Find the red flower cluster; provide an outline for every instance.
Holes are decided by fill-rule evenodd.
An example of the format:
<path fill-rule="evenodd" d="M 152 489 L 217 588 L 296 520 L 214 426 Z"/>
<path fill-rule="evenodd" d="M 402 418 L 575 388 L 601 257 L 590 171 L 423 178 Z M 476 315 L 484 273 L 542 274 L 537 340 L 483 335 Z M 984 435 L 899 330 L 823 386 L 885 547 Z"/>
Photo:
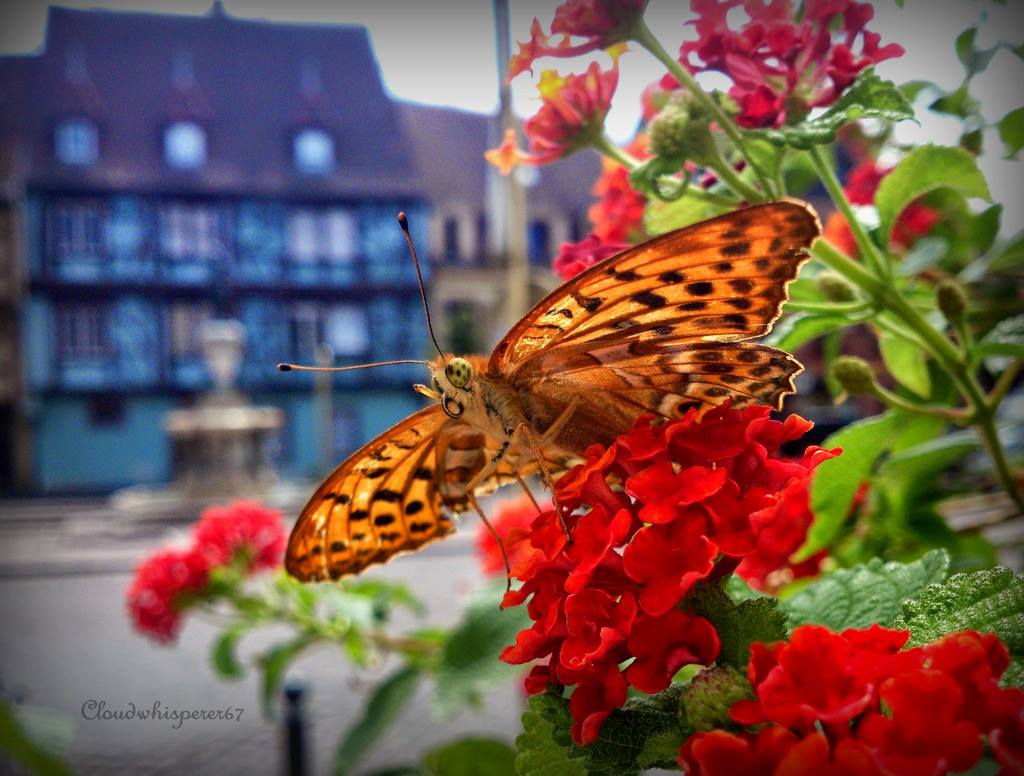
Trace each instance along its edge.
<path fill-rule="evenodd" d="M 903 650 L 910 633 L 876 626 L 861 630 L 852 629 L 836 634 L 821 626 L 802 626 L 794 630 L 788 642 L 753 645 L 747 672 L 757 700 L 736 702 L 729 711 L 733 720 L 744 725 L 767 725 L 756 731 L 736 734 L 720 730 L 692 735 L 681 748 L 679 762 L 688 773 L 700 776 L 771 773 L 882 776 L 928 776 L 967 770 L 977 763 L 983 752 L 983 734 L 1006 773 L 1020 773 L 1024 760 L 1024 691 L 999 687 L 998 680 L 1010 662 L 1007 649 L 995 635 L 967 631 L 951 634 L 923 647 Z"/>
<path fill-rule="evenodd" d="M 874 15 L 872 5 L 848 0 L 808 0 L 800 5 L 799 21 L 791 0 L 691 0 L 691 7 L 698 17 L 693 23 L 699 38 L 682 43 L 679 61 L 692 72 L 719 71 L 729 76 L 733 84 L 728 93 L 740 108 L 738 123 L 745 127 L 766 127 L 798 122 L 813 108 L 832 104 L 862 70 L 884 60 L 903 55 L 903 48 L 896 43 L 880 47 L 880 35 L 865 28 Z M 726 18 L 731 10 L 742 5 L 748 19 L 739 30 L 731 29 Z M 663 84 L 669 88 L 679 85 L 668 75 Z"/>
<path fill-rule="evenodd" d="M 594 741 L 606 716 L 625 702 L 628 685 L 649 694 L 666 688 L 677 671 L 687 664 L 708 664 L 718 656 L 719 638 L 710 622 L 685 609 L 684 597 L 699 580 L 727 573 L 766 544 L 768 553 L 784 558 L 795 549 L 788 524 L 807 525 L 806 482 L 814 466 L 835 454 L 812 446 L 799 461 L 779 458 L 779 446 L 804 434 L 811 424 L 793 415 L 784 422 L 771 420 L 768 407 L 719 407 L 699 418 L 695 409 L 678 421 L 653 424 L 645 418 L 607 450 L 596 444 L 586 451 L 586 462 L 566 473 L 557 484 L 557 500 L 572 539 L 570 543 L 555 511 L 538 515 L 528 530 L 508 533 L 513 576 L 524 583 L 505 597 L 504 606 L 527 603 L 533 626 L 520 632 L 501 657 L 514 665 L 548 657 L 546 665 L 535 666 L 527 680 L 527 691 L 540 692 L 549 684 L 576 685 L 570 703 L 575 741 L 584 744 Z M 633 661 L 624 672 L 618 666 L 632 657 Z"/>
<path fill-rule="evenodd" d="M 929 233 L 940 219 L 940 212 L 916 201 L 909 204 L 898 217 L 893 227 L 892 242 L 904 248 L 910 247 L 919 239 Z M 892 167 L 884 167 L 869 159 L 864 159 L 849 171 L 844 184 L 844 192 L 852 205 L 872 205 L 879 185 L 884 177 L 891 172 Z M 828 241 L 849 255 L 854 256 L 858 255 L 858 246 L 844 217 L 838 212 L 833 212 L 826 221 L 824 235 Z"/>
<path fill-rule="evenodd" d="M 526 43 L 519 43 L 519 52 L 510 59 L 510 79 L 526 71 L 532 72 L 533 61 L 544 56 L 572 57 L 607 48 L 627 40 L 635 23 L 641 18 L 649 0 L 567 0 L 556 9 L 551 28 L 552 35 L 562 34 L 562 40 L 554 44 L 543 30 L 539 21 L 535 17 L 531 26 L 531 40 Z M 585 40 L 576 44 L 571 43 L 571 37 L 581 37 Z"/>
<path fill-rule="evenodd" d="M 563 243 L 558 254 L 553 262 L 553 272 L 564 280 L 568 280 L 583 271 L 594 265 L 629 248 L 629 243 L 616 241 L 605 242 L 593 232 L 581 241 L 576 243 Z"/>
<path fill-rule="evenodd" d="M 182 614 L 192 598 L 199 598 L 207 587 L 211 569 L 241 560 L 247 572 L 273 568 L 280 564 L 286 542 L 281 513 L 254 502 L 238 501 L 226 507 L 211 507 L 204 512 L 194 527 L 190 546 L 185 549 L 167 549 L 159 551 L 145 559 L 138 567 L 126 596 L 129 614 L 137 630 L 159 642 L 169 642 L 176 637 L 182 622 Z"/>
<path fill-rule="evenodd" d="M 593 235 L 603 243 L 641 242 L 645 235 L 643 221 L 647 198 L 632 187 L 629 178 L 629 170 L 621 164 L 605 157 L 602 161 L 602 172 L 592 190 L 598 201 L 589 208 L 588 216 L 593 226 Z M 643 159 L 648 156 L 646 136 L 641 134 L 636 137 L 626 150 L 636 158 Z"/>
<path fill-rule="evenodd" d="M 538 88 L 542 101 L 541 109 L 524 123 L 524 130 L 529 142 L 529 154 L 518 148 L 514 130 L 508 129 L 500 147 L 485 152 L 485 158 L 506 175 L 519 163 L 537 166 L 551 163 L 589 145 L 595 137 L 600 135 L 618 82 L 617 53 L 611 69 L 604 71 L 595 61 L 582 75 L 570 74 L 562 77 L 552 70 L 545 71 L 541 77 Z"/>
<path fill-rule="evenodd" d="M 491 520 L 492 526 L 497 534 L 501 537 L 509 554 L 510 565 L 516 565 L 521 559 L 521 554 L 531 552 L 528 543 L 521 541 L 523 534 L 528 532 L 538 513 L 533 503 L 525 494 L 518 498 L 502 500 L 495 508 Z M 500 549 L 491 532 L 481 525 L 476 536 L 476 551 L 484 575 L 491 576 L 506 572 Z"/>

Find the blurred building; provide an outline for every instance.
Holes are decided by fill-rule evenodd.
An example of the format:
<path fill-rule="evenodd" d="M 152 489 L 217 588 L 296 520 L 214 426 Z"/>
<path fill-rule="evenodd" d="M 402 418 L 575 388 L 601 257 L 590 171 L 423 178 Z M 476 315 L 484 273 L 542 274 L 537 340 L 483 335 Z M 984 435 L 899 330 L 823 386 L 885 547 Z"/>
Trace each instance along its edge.
<path fill-rule="evenodd" d="M 445 346 L 485 348 L 493 337 L 482 324 L 501 302 L 503 273 L 488 226 L 492 184 L 481 152 L 497 141 L 491 118 L 399 103 L 386 95 L 366 31 L 362 27 L 285 24 L 229 18 L 217 4 L 205 17 L 51 9 L 41 54 L 0 59 L 0 420 L 0 483 L 15 490 L 53 493 L 105 491 L 122 485 L 168 479 L 170 450 L 161 425 L 166 411 L 191 403 L 210 381 L 198 351 L 198 329 L 208 317 L 236 317 L 244 324 L 248 342 L 239 385 L 254 401 L 281 407 L 289 419 L 276 456 L 285 475 L 316 475 L 325 465 L 316 440 L 324 422 L 331 423 L 337 459 L 419 405 L 408 384 L 423 377 L 417 367 L 392 367 L 336 375 L 332 418 L 318 417 L 310 376 L 275 371 L 277 361 L 312 362 L 319 343 L 331 345 L 339 365 L 428 354 L 416 279 L 394 214 L 407 210 L 419 244 L 441 282 L 431 292 Z M 598 164 L 590 155 L 547 168 L 531 182 L 530 246 L 534 261 L 546 265 L 561 240 L 579 237 Z M 551 276 L 540 269 L 537 285 L 551 284 Z"/>

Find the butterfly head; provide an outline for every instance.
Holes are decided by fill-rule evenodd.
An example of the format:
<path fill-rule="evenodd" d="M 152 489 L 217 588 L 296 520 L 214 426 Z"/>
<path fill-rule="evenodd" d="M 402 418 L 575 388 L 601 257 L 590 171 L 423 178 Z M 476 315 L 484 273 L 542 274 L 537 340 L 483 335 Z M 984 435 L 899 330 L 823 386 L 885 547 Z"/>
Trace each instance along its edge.
<path fill-rule="evenodd" d="M 417 392 L 433 400 L 439 401 L 443 410 L 449 417 L 456 418 L 462 415 L 466 408 L 466 394 L 471 391 L 474 374 L 473 366 L 466 358 L 453 357 L 431 363 L 431 380 L 430 387 L 419 385 L 413 386 Z"/>

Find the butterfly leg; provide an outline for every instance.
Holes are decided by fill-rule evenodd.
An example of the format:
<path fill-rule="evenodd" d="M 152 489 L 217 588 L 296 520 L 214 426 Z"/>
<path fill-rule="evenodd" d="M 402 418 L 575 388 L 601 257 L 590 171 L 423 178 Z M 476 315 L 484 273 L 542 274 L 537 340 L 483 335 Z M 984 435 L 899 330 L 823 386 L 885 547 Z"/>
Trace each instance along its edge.
<path fill-rule="evenodd" d="M 533 494 L 517 470 L 515 476 L 517 481 L 531 502 L 539 515 L 542 511 L 542 510 Z"/>
<path fill-rule="evenodd" d="M 515 430 L 516 435 L 521 434 L 525 437 L 540 468 L 542 478 L 551 494 L 556 514 L 568 540 L 569 530 L 564 517 L 558 505 L 554 482 L 546 459 L 543 454 L 542 449 L 532 429 L 527 423 L 523 422 Z"/>
<path fill-rule="evenodd" d="M 467 492 L 467 499 L 476 512 L 487 529 L 496 542 L 505 567 L 506 575 L 506 593 L 511 589 L 511 569 L 502 537 L 497 532 L 484 513 L 475 496 L 471 492 Z"/>

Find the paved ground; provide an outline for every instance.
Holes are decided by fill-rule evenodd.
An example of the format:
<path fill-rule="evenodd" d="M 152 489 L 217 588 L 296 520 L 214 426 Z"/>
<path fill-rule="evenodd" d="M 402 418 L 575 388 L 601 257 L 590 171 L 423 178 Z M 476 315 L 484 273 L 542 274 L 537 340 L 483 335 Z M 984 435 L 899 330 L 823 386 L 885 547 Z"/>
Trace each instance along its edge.
<path fill-rule="evenodd" d="M 123 594 L 136 560 L 184 528 L 165 524 L 134 526 L 112 524 L 102 504 L 85 502 L 40 503 L 23 509 L 0 503 L 0 683 L 7 694 L 15 694 L 54 737 L 67 739 L 67 756 L 77 774 L 282 774 L 281 728 L 260 718 L 256 675 L 231 684 L 217 678 L 208 665 L 208 650 L 218 630 L 211 624 L 191 619 L 175 647 L 157 647 L 132 632 L 124 613 Z M 512 740 L 518 731 L 522 702 L 519 690 L 511 685 L 493 692 L 482 709 L 443 723 L 431 713 L 430 688 L 425 686 L 399 719 L 386 743 L 369 757 L 363 770 L 409 762 L 436 743 L 472 732 Z M 337 652 L 325 650 L 308 655 L 296 665 L 311 689 L 308 706 L 315 774 L 328 773 L 335 741 L 362 705 L 366 693 L 391 666 L 369 673 L 354 671 Z M 474 525 L 470 524 L 457 536 L 374 572 L 405 580 L 430 606 L 425 623 L 444 625 L 453 622 L 470 592 L 479 581 L 471 543 Z M 84 719 L 81 708 L 90 700 L 105 701 L 108 708 L 160 705 L 177 709 L 243 707 L 242 721 L 190 721 L 176 730 L 169 721 Z M 250 657 L 274 638 L 268 632 L 243 643 L 242 656 Z"/>

